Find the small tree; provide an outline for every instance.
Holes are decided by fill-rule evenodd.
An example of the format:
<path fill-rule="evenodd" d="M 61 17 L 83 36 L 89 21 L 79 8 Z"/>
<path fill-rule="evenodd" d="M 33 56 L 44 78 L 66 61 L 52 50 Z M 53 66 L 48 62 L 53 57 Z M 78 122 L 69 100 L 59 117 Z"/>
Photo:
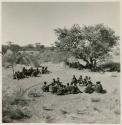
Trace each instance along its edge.
<path fill-rule="evenodd" d="M 96 24 L 98 25 L 90 26 L 85 26 L 85 24 L 82 28 L 78 25 L 73 25 L 69 30 L 65 28 L 63 29 L 57 28 L 59 29 L 55 29 L 55 32 L 57 36 L 57 41 L 55 44 L 58 49 L 59 47 L 61 51 L 63 50 L 72 52 L 72 54 L 76 57 L 80 59 L 83 59 L 86 63 L 87 67 L 91 69 L 96 67 L 98 62 L 105 59 L 109 54 L 109 52 L 112 50 L 110 49 L 116 45 L 119 38 L 119 37 L 115 35 L 115 33 L 111 28 L 107 27 L 102 24 Z"/>

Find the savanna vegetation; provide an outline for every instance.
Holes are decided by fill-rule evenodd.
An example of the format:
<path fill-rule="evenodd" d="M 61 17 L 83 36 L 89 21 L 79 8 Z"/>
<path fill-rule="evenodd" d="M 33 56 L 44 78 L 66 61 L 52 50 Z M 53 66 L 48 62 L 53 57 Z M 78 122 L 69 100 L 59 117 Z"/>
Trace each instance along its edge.
<path fill-rule="evenodd" d="M 15 68 L 17 64 L 24 65 L 30 65 L 36 67 L 38 67 L 45 62 L 51 62 L 56 63 L 65 62 L 65 64 L 72 68 L 76 68 L 80 70 L 88 69 L 90 72 L 93 71 L 99 72 L 101 70 L 105 72 L 111 72 L 115 71 L 120 72 L 120 64 L 121 63 L 117 62 L 108 61 L 109 58 L 112 58 L 112 54 L 113 48 L 119 45 L 119 38 L 112 29 L 102 24 L 93 25 L 91 26 L 87 26 L 83 25 L 82 27 L 77 24 L 76 24 L 69 28 L 70 29 L 64 28 L 58 28 L 54 30 L 55 33 L 57 38 L 55 42 L 55 44 L 50 47 L 46 47 L 40 43 L 31 44 L 24 46 L 17 45 L 10 41 L 6 45 L 2 45 L 2 66 L 5 68 L 9 68 L 10 66 L 13 76 L 15 72 Z M 30 100 L 26 99 L 23 95 L 23 90 L 18 91 L 13 94 L 14 95 L 9 95 L 5 89 L 3 92 L 2 107 L 3 105 L 2 112 L 3 116 L 2 117 L 3 122 L 8 123 L 18 120 L 21 120 L 27 118 L 31 118 L 32 116 L 30 108 Z M 83 64 L 79 62 L 68 62 L 69 57 L 74 57 L 79 60 L 83 60 L 86 64 Z M 96 102 L 100 100 L 94 100 L 94 99 L 91 101 Z M 63 70 L 61 75 L 66 73 Z M 119 55 L 119 52 L 116 52 L 117 56 Z M 53 67 L 52 69 L 56 72 Z"/>

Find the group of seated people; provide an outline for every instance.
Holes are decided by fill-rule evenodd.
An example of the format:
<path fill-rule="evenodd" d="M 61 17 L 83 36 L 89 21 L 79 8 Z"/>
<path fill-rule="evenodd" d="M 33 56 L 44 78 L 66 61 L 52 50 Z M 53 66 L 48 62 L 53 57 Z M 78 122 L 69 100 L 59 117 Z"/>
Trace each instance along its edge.
<path fill-rule="evenodd" d="M 24 67 L 23 67 L 22 71 L 16 71 L 13 76 L 13 79 L 19 79 L 17 80 L 30 77 L 37 77 L 39 73 L 40 74 L 46 74 L 48 70 L 47 71 L 47 67 L 42 66 L 41 69 L 37 68 L 35 69 L 32 67 L 31 67 L 28 69 Z"/>
<path fill-rule="evenodd" d="M 72 83 L 68 83 L 65 85 L 61 83 L 63 82 L 60 82 L 60 78 L 58 76 L 57 80 L 53 79 L 52 83 L 48 85 L 46 81 L 44 83 L 42 87 L 43 92 L 51 92 L 53 94 L 62 95 L 73 94 L 84 93 L 82 92 L 88 93 L 90 94 L 94 92 L 101 93 L 105 93 L 105 89 L 104 91 L 102 85 L 100 81 L 97 81 L 96 84 L 93 84 L 91 80 L 91 77 L 86 76 L 83 80 L 83 78 L 81 74 L 78 80 L 75 76 L 74 74 L 71 82 Z M 84 86 L 85 87 L 84 91 L 82 91 L 79 89 L 79 85 L 80 87 Z"/>
<path fill-rule="evenodd" d="M 71 62 L 73 63 L 69 62 L 66 62 L 67 65 L 72 68 L 78 68 L 76 69 L 82 70 L 82 69 L 86 67 L 84 66 L 78 62 Z"/>

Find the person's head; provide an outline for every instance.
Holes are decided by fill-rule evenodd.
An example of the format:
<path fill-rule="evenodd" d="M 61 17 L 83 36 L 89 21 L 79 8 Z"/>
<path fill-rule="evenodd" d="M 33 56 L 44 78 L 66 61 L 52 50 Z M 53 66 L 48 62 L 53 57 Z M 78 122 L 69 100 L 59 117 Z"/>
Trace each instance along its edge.
<path fill-rule="evenodd" d="M 97 80 L 96 84 L 100 84 L 102 82 L 98 81 Z"/>
<path fill-rule="evenodd" d="M 45 85 L 48 83 L 45 81 L 44 84 Z"/>
<path fill-rule="evenodd" d="M 53 78 L 53 81 L 55 81 L 55 78 Z"/>

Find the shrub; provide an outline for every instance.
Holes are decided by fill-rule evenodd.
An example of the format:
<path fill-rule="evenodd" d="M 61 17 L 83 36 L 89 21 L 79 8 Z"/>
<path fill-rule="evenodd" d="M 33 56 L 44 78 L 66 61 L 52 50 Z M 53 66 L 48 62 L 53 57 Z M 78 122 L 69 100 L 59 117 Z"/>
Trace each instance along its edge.
<path fill-rule="evenodd" d="M 2 106 L 2 122 L 7 123 L 13 122 L 13 120 L 19 120 L 25 118 L 30 118 L 32 116 L 31 111 L 29 106 L 30 102 L 31 101 L 22 96 L 18 96 L 19 94 L 18 90 L 17 92 L 16 92 L 12 95 L 6 94 L 6 91 L 3 91 Z"/>
<path fill-rule="evenodd" d="M 110 63 L 107 63 L 100 65 L 101 68 L 107 71 L 111 71 L 109 72 L 115 71 L 120 72 L 120 63 L 108 62 Z"/>

